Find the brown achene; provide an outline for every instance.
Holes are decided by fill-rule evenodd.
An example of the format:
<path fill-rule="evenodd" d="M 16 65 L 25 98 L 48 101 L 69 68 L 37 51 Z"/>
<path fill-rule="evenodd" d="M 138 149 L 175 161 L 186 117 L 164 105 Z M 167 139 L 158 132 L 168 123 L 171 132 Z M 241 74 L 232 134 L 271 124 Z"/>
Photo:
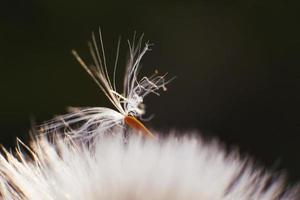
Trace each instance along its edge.
<path fill-rule="evenodd" d="M 145 127 L 138 119 L 133 116 L 127 115 L 124 119 L 125 124 L 134 129 L 138 130 L 140 132 L 145 136 L 151 138 L 155 138 L 155 137 L 150 131 L 150 130 Z"/>

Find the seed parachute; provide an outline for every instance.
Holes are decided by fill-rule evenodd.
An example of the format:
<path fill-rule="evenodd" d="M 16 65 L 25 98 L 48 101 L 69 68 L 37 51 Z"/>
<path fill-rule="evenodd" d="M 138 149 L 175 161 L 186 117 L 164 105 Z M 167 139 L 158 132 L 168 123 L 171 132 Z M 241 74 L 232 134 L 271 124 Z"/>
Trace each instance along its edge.
<path fill-rule="evenodd" d="M 166 75 L 158 75 L 157 72 L 148 77 L 145 76 L 139 79 L 138 76 L 141 61 L 146 52 L 150 50 L 150 44 L 146 42 L 143 48 L 143 35 L 137 40 L 135 33 L 131 43 L 128 39 L 129 57 L 125 71 L 123 89 L 122 93 L 118 92 L 116 86 L 116 73 L 117 69 L 120 45 L 120 38 L 117 46 L 116 59 L 114 65 L 112 79 L 109 73 L 108 64 L 107 64 L 101 30 L 99 28 L 99 38 L 92 32 L 92 41 L 88 43 L 89 49 L 94 64 L 87 65 L 74 49 L 72 52 L 77 60 L 99 87 L 116 109 L 100 107 L 84 108 L 72 108 L 70 113 L 65 115 L 59 116 L 54 119 L 47 122 L 41 126 L 42 132 L 51 132 L 54 130 L 62 130 L 72 138 L 82 139 L 86 141 L 91 141 L 100 133 L 104 134 L 116 128 L 124 128 L 125 124 L 132 128 L 135 128 L 140 133 L 153 139 L 154 135 L 138 120 L 145 112 L 143 104 L 143 100 L 148 94 L 153 93 L 158 95 L 160 89 L 166 90 L 166 86 L 171 80 L 165 80 Z"/>

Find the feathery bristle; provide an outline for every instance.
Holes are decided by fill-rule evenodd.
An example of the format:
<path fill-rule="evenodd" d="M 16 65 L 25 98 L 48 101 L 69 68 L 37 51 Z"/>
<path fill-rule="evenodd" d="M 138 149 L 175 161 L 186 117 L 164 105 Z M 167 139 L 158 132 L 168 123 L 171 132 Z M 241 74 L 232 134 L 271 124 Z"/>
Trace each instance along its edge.
<path fill-rule="evenodd" d="M 274 175 L 252 165 L 249 159 L 243 158 L 236 152 L 227 153 L 217 142 L 206 143 L 198 137 L 187 137 L 177 138 L 172 136 L 158 140 L 146 140 L 136 135 L 130 135 L 124 143 L 122 132 L 106 135 L 96 141 L 93 147 L 70 140 L 66 140 L 57 136 L 53 144 L 43 136 L 32 143 L 29 156 L 25 155 L 19 148 L 17 152 L 17 157 L 6 151 L 4 156 L 0 156 L 0 190 L 3 200 L 38 200 L 42 199 L 55 200 L 61 200 L 65 199 L 80 200 L 84 199 L 89 200 L 118 200 L 122 199 L 139 200 L 154 200 L 181 200 L 185 199 L 194 200 L 280 200 L 297 200 L 296 192 L 299 188 L 291 188 L 285 187 L 283 176 Z"/>
<path fill-rule="evenodd" d="M 93 32 L 92 36 L 92 40 L 89 44 L 90 53 L 93 60 L 93 64 L 87 65 L 74 49 L 72 53 L 80 64 L 96 83 L 113 105 L 116 110 L 101 107 L 89 108 L 77 108 L 70 113 L 65 115 L 59 116 L 47 122 L 41 126 L 40 132 L 47 133 L 57 131 L 63 131 L 65 134 L 70 133 L 70 137 L 86 140 L 94 139 L 98 135 L 94 133 L 104 133 L 117 126 L 124 127 L 125 123 L 125 117 L 132 116 L 136 118 L 141 118 L 145 111 L 141 105 L 143 105 L 143 99 L 150 93 L 158 94 L 158 90 L 163 89 L 165 90 L 165 85 L 169 83 L 172 80 L 165 80 L 166 74 L 161 76 L 156 73 L 148 77 L 144 76 L 139 80 L 138 75 L 141 61 L 146 52 L 150 50 L 148 42 L 142 49 L 143 35 L 136 41 L 135 34 L 132 43 L 128 39 L 129 53 L 129 57 L 124 76 L 124 87 L 122 92 L 117 91 L 115 78 L 116 74 L 118 54 L 119 56 L 120 38 L 118 43 L 115 64 L 113 70 L 113 78 L 110 77 L 108 64 L 105 57 L 105 51 L 101 31 L 99 28 L 99 36 L 98 40 Z M 144 132 L 151 133 L 144 128 Z"/>

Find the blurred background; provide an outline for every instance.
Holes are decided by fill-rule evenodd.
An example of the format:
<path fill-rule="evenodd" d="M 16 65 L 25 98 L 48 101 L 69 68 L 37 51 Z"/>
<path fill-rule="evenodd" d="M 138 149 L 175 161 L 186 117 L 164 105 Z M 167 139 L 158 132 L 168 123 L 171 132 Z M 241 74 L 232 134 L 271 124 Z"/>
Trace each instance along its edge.
<path fill-rule="evenodd" d="M 97 87 L 75 60 L 70 52 L 74 47 L 84 58 L 89 59 L 87 44 L 93 30 L 102 29 L 108 62 L 113 65 L 118 37 L 122 35 L 122 41 L 118 77 L 122 79 L 123 67 L 126 61 L 127 49 L 126 39 L 131 38 L 136 30 L 138 34 L 145 33 L 145 39 L 155 44 L 143 61 L 143 74 L 151 74 L 156 68 L 162 73 L 169 72 L 170 77 L 177 76 L 176 80 L 169 84 L 167 92 L 162 92 L 160 97 L 153 95 L 146 99 L 148 116 L 155 114 L 153 120 L 144 123 L 149 127 L 164 132 L 174 129 L 185 131 L 198 130 L 206 138 L 217 137 L 231 148 L 239 147 L 243 155 L 249 154 L 258 159 L 260 164 L 280 170 L 285 169 L 291 182 L 300 181 L 300 123 L 299 119 L 300 59 L 300 6 L 297 2 L 274 0 L 270 1 L 254 0 L 236 1 L 232 0 L 224 1 L 209 0 L 189 1 L 122 1 L 118 2 L 94 0 L 85 1 L 57 0 L 2 0 L 0 7 L 0 123 L 0 143 L 7 147 L 14 147 L 16 136 L 27 141 L 32 119 L 39 124 L 55 115 L 65 113 L 68 106 L 101 106 L 112 107 Z"/>

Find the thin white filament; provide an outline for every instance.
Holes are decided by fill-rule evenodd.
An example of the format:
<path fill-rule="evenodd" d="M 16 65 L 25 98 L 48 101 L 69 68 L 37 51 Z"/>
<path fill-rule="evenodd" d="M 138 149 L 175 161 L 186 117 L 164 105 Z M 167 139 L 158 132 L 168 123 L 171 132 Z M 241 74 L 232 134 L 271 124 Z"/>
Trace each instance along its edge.
<path fill-rule="evenodd" d="M 44 132 L 52 132 L 56 130 L 60 131 L 63 130 L 67 133 L 71 133 L 72 137 L 77 138 L 93 138 L 98 134 L 95 134 L 95 130 L 100 130 L 100 132 L 106 132 L 114 127 L 123 126 L 124 124 L 123 120 L 126 115 L 131 115 L 140 119 L 145 112 L 145 109 L 140 107 L 143 103 L 143 100 L 148 94 L 153 93 L 159 95 L 158 90 L 163 89 L 165 90 L 165 86 L 173 79 L 165 81 L 166 74 L 161 76 L 156 73 L 148 77 L 143 77 L 139 80 L 138 75 L 141 61 L 146 52 L 150 50 L 148 42 L 147 42 L 142 50 L 143 34 L 136 43 L 135 35 L 131 44 L 128 39 L 129 53 L 129 59 L 125 70 L 124 79 L 124 92 L 118 92 L 116 86 L 116 74 L 120 48 L 121 39 L 119 37 L 116 53 L 116 57 L 113 68 L 113 73 L 112 82 L 109 75 L 108 66 L 105 56 L 105 52 L 101 30 L 99 27 L 99 37 L 97 41 L 96 35 L 92 32 L 92 42 L 88 42 L 89 50 L 94 64 L 87 65 L 76 51 L 72 50 L 72 53 L 80 64 L 87 72 L 96 83 L 113 105 L 117 111 L 107 108 L 98 107 L 94 108 L 79 108 L 68 114 L 57 117 L 53 120 L 49 121 L 43 125 L 41 130 Z"/>

